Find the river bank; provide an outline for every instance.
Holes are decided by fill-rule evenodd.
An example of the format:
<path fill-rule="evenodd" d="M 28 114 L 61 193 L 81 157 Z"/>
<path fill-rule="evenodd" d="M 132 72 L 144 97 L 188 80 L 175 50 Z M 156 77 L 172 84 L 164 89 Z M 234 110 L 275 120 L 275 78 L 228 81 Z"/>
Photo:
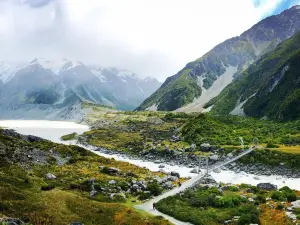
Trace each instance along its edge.
<path fill-rule="evenodd" d="M 89 126 L 74 123 L 72 122 L 48 121 L 27 121 L 17 120 L 15 121 L 12 120 L 8 121 L 0 121 L 0 126 L 7 128 L 14 129 L 21 134 L 34 135 L 50 140 L 57 143 L 76 144 L 72 141 L 62 141 L 60 137 L 67 134 L 75 132 L 79 134 L 89 130 Z M 227 169 L 211 173 L 212 177 L 218 182 L 237 184 L 245 183 L 253 185 L 257 185 L 258 183 L 267 182 L 277 185 L 279 187 L 288 186 L 294 189 L 299 189 L 300 178 L 289 178 L 277 175 L 262 175 L 247 173 L 240 170 L 239 172 L 232 170 L 225 170 Z M 143 159 L 143 158 L 135 156 L 131 156 L 127 154 L 118 152 L 117 153 L 109 150 L 91 147 L 92 146 L 84 146 L 87 148 L 97 154 L 109 158 L 113 158 L 120 161 L 128 162 L 135 165 L 149 169 L 151 171 L 158 171 L 162 168 L 159 168 L 162 163 L 164 166 L 163 170 L 167 173 L 173 171 L 179 172 L 182 177 L 194 177 L 198 175 L 190 172 L 193 168 L 182 165 L 177 165 L 173 163 L 161 162 Z"/>

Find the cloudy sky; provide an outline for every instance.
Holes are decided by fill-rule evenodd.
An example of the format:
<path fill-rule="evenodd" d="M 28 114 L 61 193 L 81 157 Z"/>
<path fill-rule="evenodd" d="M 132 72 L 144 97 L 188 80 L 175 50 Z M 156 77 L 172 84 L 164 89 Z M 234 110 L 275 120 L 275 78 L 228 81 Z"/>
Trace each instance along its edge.
<path fill-rule="evenodd" d="M 0 60 L 13 61 L 28 61 L 36 57 L 43 57 L 53 59 L 66 57 L 75 60 L 80 60 L 86 63 L 98 64 L 102 66 L 112 66 L 129 69 L 142 76 L 153 76 L 163 81 L 166 77 L 174 74 L 187 63 L 201 56 L 219 43 L 231 37 L 239 35 L 263 18 L 282 11 L 296 4 L 300 4 L 300 0 L 151 0 L 0 0 Z"/>

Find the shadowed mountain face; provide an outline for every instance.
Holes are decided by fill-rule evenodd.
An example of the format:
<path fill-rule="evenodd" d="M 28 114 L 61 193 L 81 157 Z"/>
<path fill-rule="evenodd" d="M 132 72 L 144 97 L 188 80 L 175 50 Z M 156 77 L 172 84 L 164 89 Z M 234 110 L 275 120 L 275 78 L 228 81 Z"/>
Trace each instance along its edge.
<path fill-rule="evenodd" d="M 274 49 L 278 44 L 294 35 L 300 28 L 300 6 L 295 6 L 290 9 L 285 11 L 278 15 L 269 17 L 263 20 L 242 34 L 241 36 L 232 38 L 218 45 L 199 59 L 189 63 L 180 71 L 175 75 L 168 78 L 160 88 L 140 105 L 137 110 L 153 109 L 162 110 L 175 110 L 184 106 L 187 110 L 192 107 L 194 111 L 201 111 L 205 103 L 218 95 L 232 80 L 240 75 L 242 70 L 246 69 L 249 65 L 266 53 Z M 215 90 L 214 83 L 219 80 L 225 73 L 227 77 L 226 81 L 222 81 L 223 85 L 216 85 L 219 90 Z M 232 71 L 230 76 L 228 76 L 228 71 Z"/>
<path fill-rule="evenodd" d="M 272 51 L 264 55 L 241 74 L 242 75 L 225 88 L 219 96 L 209 102 L 206 107 L 213 105 L 212 109 L 212 113 L 220 115 L 232 114 L 237 115 L 246 115 L 261 118 L 267 118 L 285 120 L 300 119 L 300 33 L 297 33 L 291 38 L 283 42 Z"/>
<path fill-rule="evenodd" d="M 131 72 L 126 70 L 121 70 L 114 68 L 102 68 L 95 66 L 87 66 L 80 62 L 73 62 L 65 59 L 60 61 L 52 61 L 41 59 L 35 59 L 29 63 L 21 65 L 14 66 L 2 63 L 0 67 L 0 118 L 34 118 L 36 116 L 43 118 L 51 118 L 64 117 L 66 113 L 73 109 L 75 105 L 80 108 L 80 102 L 87 102 L 115 107 L 119 109 L 129 110 L 137 107 L 142 101 L 153 93 L 161 85 L 156 79 L 152 78 L 141 79 Z M 27 115 L 26 112 L 33 110 L 32 115 Z"/>

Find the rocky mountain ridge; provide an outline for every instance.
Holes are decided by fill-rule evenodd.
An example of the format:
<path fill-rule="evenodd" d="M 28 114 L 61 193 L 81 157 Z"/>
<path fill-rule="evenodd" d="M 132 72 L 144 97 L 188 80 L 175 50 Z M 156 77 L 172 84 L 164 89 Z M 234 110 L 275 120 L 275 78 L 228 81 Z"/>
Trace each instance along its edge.
<path fill-rule="evenodd" d="M 239 36 L 229 39 L 218 45 L 210 51 L 198 59 L 189 63 L 180 71 L 175 75 L 168 78 L 159 89 L 142 103 L 136 110 L 163 110 L 170 111 L 177 110 L 185 106 L 188 108 L 183 111 L 202 111 L 204 104 L 216 96 L 234 79 L 240 75 L 243 70 L 258 59 L 264 54 L 274 49 L 278 44 L 294 35 L 300 28 L 300 6 L 295 6 L 277 15 L 271 16 L 261 21 Z M 217 85 L 217 87 L 213 87 L 213 84 L 222 78 L 230 70 L 230 76 L 227 76 L 226 80 L 221 83 L 224 85 Z M 206 95 L 207 92 L 211 94 Z M 187 109 L 193 107 L 191 110 Z"/>
<path fill-rule="evenodd" d="M 239 78 L 225 88 L 220 95 L 209 102 L 205 107 L 211 107 L 211 113 L 219 115 L 223 114 L 244 115 L 267 119 L 291 120 L 300 118 L 300 79 L 299 75 L 300 53 L 300 33 L 298 33 L 291 38 L 283 42 L 279 45 L 271 52 L 263 56 L 246 70 L 242 74 Z"/>
<path fill-rule="evenodd" d="M 132 72 L 126 70 L 114 68 L 104 68 L 93 65 L 86 65 L 81 62 L 72 61 L 65 59 L 56 61 L 41 59 L 35 59 L 27 63 L 12 65 L 3 62 L 0 66 L 0 118 L 27 118 L 68 119 L 77 117 L 80 113 L 80 106 L 82 102 L 85 102 L 109 106 L 119 109 L 126 110 L 133 109 L 158 88 L 160 84 L 155 78 L 141 78 Z"/>

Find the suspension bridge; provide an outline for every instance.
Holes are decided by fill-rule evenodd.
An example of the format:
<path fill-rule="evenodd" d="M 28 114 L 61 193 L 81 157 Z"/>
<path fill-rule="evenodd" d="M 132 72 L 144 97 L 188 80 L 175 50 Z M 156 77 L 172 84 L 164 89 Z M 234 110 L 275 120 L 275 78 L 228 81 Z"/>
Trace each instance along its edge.
<path fill-rule="evenodd" d="M 229 159 L 213 165 L 209 166 L 207 166 L 206 173 L 202 174 L 200 174 L 197 176 L 185 182 L 179 187 L 175 188 L 160 195 L 148 201 L 147 201 L 140 205 L 134 206 L 138 209 L 146 211 L 154 215 L 161 216 L 162 216 L 167 219 L 171 222 L 177 225 L 190 225 L 190 223 L 179 221 L 175 219 L 174 218 L 162 213 L 157 210 L 153 210 L 153 203 L 155 203 L 161 200 L 170 196 L 173 196 L 181 192 L 198 184 L 200 180 L 201 180 L 210 172 L 216 169 L 218 169 L 232 163 L 246 155 L 252 152 L 258 147 L 254 146 L 253 146 L 248 149 L 243 151 L 237 155 Z"/>

